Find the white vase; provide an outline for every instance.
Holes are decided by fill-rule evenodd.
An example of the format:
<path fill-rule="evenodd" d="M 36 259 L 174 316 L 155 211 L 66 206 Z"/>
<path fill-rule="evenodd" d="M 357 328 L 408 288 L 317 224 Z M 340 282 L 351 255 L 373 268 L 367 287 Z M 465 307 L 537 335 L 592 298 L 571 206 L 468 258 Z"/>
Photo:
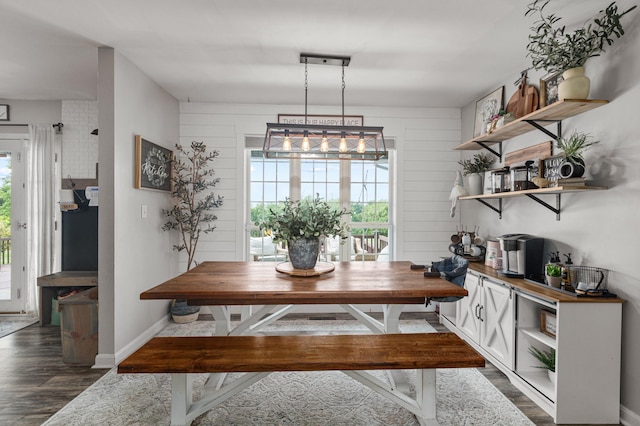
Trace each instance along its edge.
<path fill-rule="evenodd" d="M 558 96 L 559 100 L 570 99 L 587 99 L 590 91 L 590 82 L 589 78 L 585 76 L 585 72 L 584 67 L 576 67 L 563 72 L 563 80 L 558 87 Z"/>
<path fill-rule="evenodd" d="M 468 183 L 468 189 L 469 195 L 479 195 L 483 194 L 483 178 L 482 174 L 477 173 L 473 173 L 468 175 L 467 179 Z"/>
<path fill-rule="evenodd" d="M 551 383 L 555 385 L 556 379 L 556 372 L 549 370 L 547 370 L 548 374 L 548 377 L 551 382 Z"/>

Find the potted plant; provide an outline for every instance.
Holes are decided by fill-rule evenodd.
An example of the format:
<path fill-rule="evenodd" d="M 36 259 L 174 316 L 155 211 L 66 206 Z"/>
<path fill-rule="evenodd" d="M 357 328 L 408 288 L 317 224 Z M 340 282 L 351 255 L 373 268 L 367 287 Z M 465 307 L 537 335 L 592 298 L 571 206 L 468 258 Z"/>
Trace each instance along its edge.
<path fill-rule="evenodd" d="M 527 55 L 531 58 L 533 67 L 538 70 L 543 69 L 551 73 L 563 72 L 563 80 L 560 84 L 558 99 L 586 99 L 589 93 L 590 85 L 589 79 L 584 75 L 584 66 L 587 60 L 604 52 L 606 47 L 612 45 L 614 41 L 613 36 L 620 38 L 624 33 L 620 19 L 637 7 L 632 7 L 620 13 L 614 0 L 606 9 L 599 11 L 598 15 L 572 31 L 567 31 L 565 26 L 558 25 L 561 18 L 554 14 L 544 15 L 544 8 L 549 4 L 551 0 L 536 0 L 529 4 L 525 16 L 539 15 L 531 29 L 533 33 L 528 36 Z"/>
<path fill-rule="evenodd" d="M 559 137 L 556 143 L 557 148 L 562 151 L 564 161 L 560 167 L 559 172 L 561 178 L 579 177 L 583 175 L 585 170 L 585 166 L 583 154 L 586 149 L 598 143 L 599 141 L 590 140 L 590 135 L 585 133 L 574 130 L 569 137 Z"/>
<path fill-rule="evenodd" d="M 206 144 L 194 141 L 190 147 L 190 151 L 185 150 L 179 143 L 175 147 L 185 160 L 177 159 L 172 162 L 173 173 L 172 180 L 173 185 L 171 194 L 173 203 L 171 209 L 162 209 L 162 213 L 168 217 L 168 221 L 163 225 L 162 230 L 178 230 L 180 234 L 180 243 L 173 245 L 173 249 L 179 252 L 186 251 L 187 257 L 187 271 L 191 269 L 192 265 L 197 264 L 194 258 L 201 233 L 211 233 L 216 227 L 212 224 L 218 218 L 210 211 L 221 206 L 223 202 L 223 197 L 212 192 L 204 193 L 209 189 L 216 186 L 220 179 L 213 178 L 214 170 L 210 168 L 209 163 L 219 156 L 219 151 L 206 152 Z M 174 321 L 181 323 L 190 322 L 196 320 L 200 308 L 196 306 L 188 306 L 185 300 L 173 300 L 170 310 Z"/>
<path fill-rule="evenodd" d="M 553 287 L 557 288 L 561 288 L 562 272 L 562 267 L 558 264 L 551 263 L 546 265 L 545 272 L 548 284 Z"/>
<path fill-rule="evenodd" d="M 276 209 L 270 207 L 264 220 L 255 222 L 255 224 L 268 235 L 272 236 L 274 243 L 283 241 L 287 243 L 290 260 L 294 269 L 314 269 L 317 260 L 319 249 L 319 238 L 339 236 L 343 240 L 348 237 L 349 227 L 345 222 L 341 222 L 341 217 L 348 213 L 345 208 L 341 210 L 334 207 L 324 200 L 320 199 L 319 193 L 315 199 L 306 198 L 294 201 L 288 198 Z"/>
<path fill-rule="evenodd" d="M 461 160 L 457 162 L 462 166 L 464 176 L 468 176 L 468 191 L 469 195 L 479 195 L 483 193 L 483 178 L 484 172 L 488 171 L 495 161 L 494 157 L 484 153 L 474 154 L 473 159 Z"/>
<path fill-rule="evenodd" d="M 547 369 L 549 375 L 549 379 L 553 382 L 555 382 L 556 362 L 556 353 L 555 349 L 551 348 L 547 351 L 542 351 L 532 345 L 529 349 L 529 353 L 537 360 L 543 365 L 541 366 L 535 366 L 538 368 L 543 368 Z"/>

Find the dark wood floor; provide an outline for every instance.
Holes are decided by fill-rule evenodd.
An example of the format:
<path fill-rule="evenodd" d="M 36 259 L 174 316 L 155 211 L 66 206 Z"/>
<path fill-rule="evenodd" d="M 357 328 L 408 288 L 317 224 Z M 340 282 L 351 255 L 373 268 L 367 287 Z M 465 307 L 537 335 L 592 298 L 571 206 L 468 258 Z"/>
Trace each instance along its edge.
<path fill-rule="evenodd" d="M 60 331 L 58 327 L 51 326 L 41 327 L 36 324 L 0 339 L 0 425 L 18 425 L 23 426 L 40 425 L 109 370 L 93 369 L 89 366 L 77 366 L 62 363 Z M 554 425 L 553 420 L 540 408 L 516 389 L 499 370 L 487 362 L 486 368 L 478 369 L 528 417 L 538 426 Z M 419 319 L 424 318 L 438 330 L 446 331 L 434 313 L 421 313 L 417 314 L 403 314 L 402 319 Z M 284 317 L 290 319 L 352 319 L 348 314 L 296 315 Z"/>

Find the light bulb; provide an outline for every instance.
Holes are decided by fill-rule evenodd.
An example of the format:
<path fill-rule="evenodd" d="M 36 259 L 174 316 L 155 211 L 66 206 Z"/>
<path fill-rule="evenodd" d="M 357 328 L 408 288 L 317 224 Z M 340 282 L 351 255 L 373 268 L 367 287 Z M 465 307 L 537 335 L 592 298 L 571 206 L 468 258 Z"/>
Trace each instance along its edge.
<path fill-rule="evenodd" d="M 366 146 L 364 138 L 364 135 L 361 131 L 360 136 L 360 138 L 358 142 L 357 148 L 357 152 L 363 154 L 361 153 L 365 153 L 366 150 Z"/>
<path fill-rule="evenodd" d="M 283 143 L 282 148 L 283 151 L 291 151 L 291 142 L 288 129 L 286 129 L 284 135 Z"/>
<path fill-rule="evenodd" d="M 303 151 L 308 151 L 310 150 L 310 146 L 308 134 L 308 130 L 307 132 L 305 129 L 304 134 L 302 141 L 302 145 L 301 147 Z"/>
<path fill-rule="evenodd" d="M 348 149 L 347 144 L 345 132 L 342 132 L 340 141 L 339 146 L 339 152 L 343 153 L 347 152 Z"/>
<path fill-rule="evenodd" d="M 323 134 L 321 143 L 320 148 L 321 152 L 328 152 L 329 150 L 329 146 L 327 138 L 327 132 L 323 130 Z"/>

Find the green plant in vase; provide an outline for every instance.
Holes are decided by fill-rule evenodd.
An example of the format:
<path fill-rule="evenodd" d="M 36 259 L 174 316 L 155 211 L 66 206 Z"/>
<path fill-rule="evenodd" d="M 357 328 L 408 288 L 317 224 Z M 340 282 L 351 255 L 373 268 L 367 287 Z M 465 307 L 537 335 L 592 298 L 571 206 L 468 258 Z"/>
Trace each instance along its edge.
<path fill-rule="evenodd" d="M 319 238 L 339 236 L 343 242 L 348 236 L 349 228 L 346 222 L 341 221 L 342 216 L 348 214 L 347 209 L 338 209 L 320 198 L 319 193 L 314 200 L 309 197 L 302 200 L 292 200 L 288 198 L 277 208 L 269 208 L 265 218 L 261 221 L 256 221 L 255 225 L 264 230 L 266 235 L 271 235 L 274 242 L 286 241 L 289 251 L 289 255 L 292 265 L 295 269 L 313 269 L 316 263 L 319 247 Z"/>
<path fill-rule="evenodd" d="M 583 154 L 590 147 L 596 145 L 599 141 L 590 140 L 590 135 L 582 132 L 578 132 L 574 130 L 569 137 L 560 137 L 556 142 L 556 147 L 561 151 L 564 158 L 564 162 L 560 167 L 560 178 L 580 177 L 584 174 L 585 168 L 585 164 Z"/>
<path fill-rule="evenodd" d="M 534 346 L 530 346 L 528 350 L 531 355 L 543 365 L 539 366 L 536 366 L 536 368 L 543 368 L 548 370 L 552 372 L 556 372 L 556 351 L 552 348 L 548 350 L 542 351 Z"/>
<path fill-rule="evenodd" d="M 590 89 L 590 79 L 584 75 L 584 67 L 588 59 L 598 56 L 614 43 L 614 36 L 619 39 L 625 33 L 620 20 L 623 16 L 635 9 L 636 5 L 620 13 L 615 2 L 610 3 L 606 9 L 599 11 L 598 15 L 572 31 L 568 31 L 565 26 L 560 26 L 559 21 L 562 19 L 553 13 L 545 14 L 545 8 L 551 0 L 536 0 L 528 5 L 525 16 L 534 15 L 539 16 L 531 28 L 532 32 L 528 37 L 527 54 L 530 58 L 535 69 L 543 69 L 551 73 L 563 73 L 563 78 L 558 88 L 558 99 L 587 99 Z"/>
<path fill-rule="evenodd" d="M 216 228 L 212 223 L 218 219 L 211 211 L 221 206 L 223 202 L 223 197 L 207 191 L 211 188 L 216 186 L 220 179 L 213 177 L 214 171 L 210 166 L 210 162 L 220 155 L 218 151 L 207 152 L 205 143 L 193 141 L 188 151 L 179 144 L 175 145 L 176 151 L 181 154 L 180 158 L 172 161 L 172 206 L 168 209 L 162 209 L 162 213 L 169 219 L 161 228 L 166 231 L 178 229 L 180 236 L 180 242 L 173 245 L 173 249 L 179 252 L 185 251 L 187 255 L 187 271 L 191 269 L 192 265 L 197 264 L 194 258 L 201 233 L 210 233 Z M 170 311 L 174 320 L 179 323 L 193 322 L 197 317 L 200 307 L 196 306 L 188 306 L 186 300 L 174 300 L 171 305 Z"/>
<path fill-rule="evenodd" d="M 457 162 L 462 166 L 464 176 L 468 176 L 468 189 L 469 195 L 477 195 L 482 194 L 484 172 L 488 171 L 495 162 L 495 158 L 485 153 L 474 154 L 472 159 L 461 160 Z"/>

